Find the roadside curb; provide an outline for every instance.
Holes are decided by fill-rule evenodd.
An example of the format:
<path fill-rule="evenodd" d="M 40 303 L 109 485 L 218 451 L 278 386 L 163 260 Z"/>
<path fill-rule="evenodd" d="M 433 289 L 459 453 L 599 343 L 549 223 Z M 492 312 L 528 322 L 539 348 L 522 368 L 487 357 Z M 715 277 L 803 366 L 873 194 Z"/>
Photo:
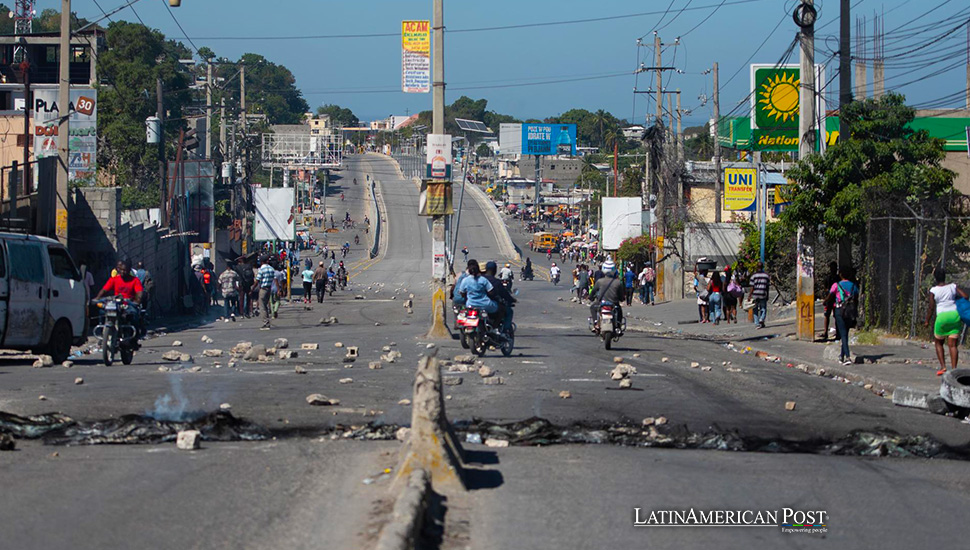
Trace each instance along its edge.
<path fill-rule="evenodd" d="M 467 183 L 465 187 L 469 190 L 483 212 L 496 239 L 499 249 L 500 254 L 515 261 L 520 261 L 521 257 L 513 242 L 506 226 L 500 215 L 494 206 L 488 200 L 487 195 L 473 183 Z"/>
<path fill-rule="evenodd" d="M 394 505 L 391 518 L 382 530 L 375 550 L 403 550 L 415 548 L 416 542 L 420 539 L 421 533 L 431 498 L 431 486 L 428 474 L 421 468 L 411 473 L 405 486 L 398 497 Z"/>
<path fill-rule="evenodd" d="M 378 195 L 379 180 L 374 179 L 371 184 L 371 192 L 374 199 L 375 217 L 375 229 L 373 239 L 374 242 L 370 252 L 370 258 L 373 259 L 382 255 L 386 250 L 386 233 L 383 229 L 383 220 L 386 215 L 386 206 L 383 200 L 383 192 L 382 187 Z"/>

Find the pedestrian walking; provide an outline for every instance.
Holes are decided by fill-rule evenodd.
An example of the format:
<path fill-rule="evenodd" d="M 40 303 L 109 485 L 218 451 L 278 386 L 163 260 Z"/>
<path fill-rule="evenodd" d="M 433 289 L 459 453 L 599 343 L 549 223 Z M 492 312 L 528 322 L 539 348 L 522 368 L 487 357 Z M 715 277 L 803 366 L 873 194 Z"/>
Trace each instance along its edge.
<path fill-rule="evenodd" d="M 303 301 L 306 305 L 311 303 L 311 295 L 314 281 L 315 271 L 311 269 L 307 266 L 301 273 L 304 293 L 303 297 Z"/>
<path fill-rule="evenodd" d="M 827 299 L 823 302 L 824 306 L 824 324 L 822 340 L 827 341 L 831 332 L 837 332 L 835 327 L 830 327 L 830 319 L 834 312 L 834 303 L 830 303 Z M 829 272 L 825 281 L 825 289 L 830 290 L 833 285 L 837 284 L 840 280 L 838 269 L 838 265 L 835 261 L 829 262 Z M 839 339 L 837 333 L 835 338 Z"/>
<path fill-rule="evenodd" d="M 850 329 L 855 327 L 857 311 L 858 286 L 850 280 L 852 274 L 849 268 L 839 268 L 839 274 L 840 280 L 830 287 L 829 295 L 826 300 L 833 305 L 835 323 L 838 336 L 841 342 L 840 356 L 839 360 L 842 365 L 848 365 L 852 363 L 849 346 L 849 339 L 848 334 Z M 959 318 L 957 314 L 957 323 L 959 326 Z M 960 332 L 958 326 L 956 334 Z"/>
<path fill-rule="evenodd" d="M 653 289 L 655 277 L 655 273 L 652 267 L 649 265 L 645 265 L 638 278 L 638 282 L 640 286 L 640 301 L 645 305 L 649 302 L 652 306 L 654 301 L 653 293 Z"/>
<path fill-rule="evenodd" d="M 949 349 L 952 369 L 956 369 L 958 362 L 958 345 L 959 335 L 962 329 L 962 322 L 956 304 L 957 297 L 967 298 L 968 294 L 954 284 L 945 282 L 946 276 L 945 270 L 941 267 L 937 267 L 934 271 L 935 286 L 929 290 L 927 314 L 925 325 L 929 326 L 935 312 L 934 334 L 936 354 L 941 368 L 935 373 L 939 376 L 946 374 L 944 341 Z"/>
<path fill-rule="evenodd" d="M 238 310 L 239 297 L 241 286 L 241 279 L 238 273 L 234 269 L 234 262 L 228 259 L 226 268 L 219 276 L 218 281 L 221 293 L 223 297 L 225 312 L 224 322 L 236 322 L 236 314 Z"/>
<path fill-rule="evenodd" d="M 708 322 L 708 307 L 709 291 L 708 287 L 707 270 L 695 272 L 693 284 L 697 302 L 699 318 L 699 322 L 703 324 Z"/>
<path fill-rule="evenodd" d="M 750 277 L 750 281 L 752 288 L 748 297 L 754 301 L 754 320 L 759 329 L 765 327 L 765 323 L 767 311 L 767 303 L 770 285 L 770 277 L 764 272 L 764 262 L 758 262 L 756 272 Z"/>
<path fill-rule="evenodd" d="M 713 324 L 718 325 L 721 319 L 722 313 L 722 298 L 724 291 L 724 286 L 722 278 L 718 271 L 714 270 L 711 275 L 708 287 L 708 305 L 710 320 Z"/>
<path fill-rule="evenodd" d="M 276 276 L 276 270 L 270 265 L 268 256 L 264 256 L 261 261 L 261 265 L 257 273 L 257 280 L 259 291 L 259 302 L 262 309 L 263 324 L 261 328 L 266 329 L 271 328 L 270 315 L 270 300 Z"/>
<path fill-rule="evenodd" d="M 726 322 L 732 322 L 737 323 L 737 311 L 738 301 L 744 297 L 744 291 L 737 279 L 737 274 L 733 270 L 725 269 L 725 278 L 728 282 L 724 293 L 722 297 L 724 304 L 724 313 Z"/>
<path fill-rule="evenodd" d="M 314 273 L 313 277 L 315 285 L 317 299 L 318 303 L 323 303 L 327 288 L 328 280 L 328 274 L 323 261 L 321 261 Z"/>
<path fill-rule="evenodd" d="M 634 292 L 634 283 L 636 280 L 636 275 L 633 271 L 631 266 L 627 264 L 624 274 L 624 281 L 626 301 L 626 306 L 631 306 Z"/>

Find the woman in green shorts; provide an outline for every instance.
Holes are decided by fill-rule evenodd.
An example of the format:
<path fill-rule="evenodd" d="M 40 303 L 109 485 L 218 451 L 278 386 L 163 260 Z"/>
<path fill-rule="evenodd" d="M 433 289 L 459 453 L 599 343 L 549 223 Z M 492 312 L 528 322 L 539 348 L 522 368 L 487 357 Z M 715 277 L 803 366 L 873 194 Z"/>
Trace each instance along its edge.
<path fill-rule="evenodd" d="M 945 283 L 945 272 L 942 267 L 938 267 L 933 271 L 936 285 L 929 290 L 929 304 L 927 310 L 926 326 L 928 327 L 934 313 L 936 317 L 934 328 L 935 344 L 937 356 L 940 366 L 936 376 L 942 376 L 946 371 L 945 361 L 944 340 L 949 348 L 951 361 L 951 368 L 956 369 L 958 361 L 958 340 L 963 324 L 957 310 L 956 301 L 958 297 L 968 298 L 967 293 L 952 283 Z"/>

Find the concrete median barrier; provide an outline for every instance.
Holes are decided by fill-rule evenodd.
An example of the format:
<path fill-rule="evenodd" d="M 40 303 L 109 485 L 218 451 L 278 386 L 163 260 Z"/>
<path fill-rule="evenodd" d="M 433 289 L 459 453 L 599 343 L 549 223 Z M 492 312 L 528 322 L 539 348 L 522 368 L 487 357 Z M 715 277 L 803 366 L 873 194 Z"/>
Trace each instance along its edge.
<path fill-rule="evenodd" d="M 419 541 L 431 498 L 431 489 L 429 476 L 422 468 L 411 472 L 394 505 L 391 518 L 381 531 L 376 548 L 378 550 L 402 550 L 416 548 Z"/>
<path fill-rule="evenodd" d="M 445 412 L 440 366 L 434 354 L 421 358 L 415 377 L 412 405 L 412 416 L 410 436 L 401 450 L 399 464 L 392 488 L 402 488 L 414 471 L 423 470 L 428 473 L 432 485 L 437 492 L 448 493 L 465 490 L 463 450 L 448 421 Z"/>

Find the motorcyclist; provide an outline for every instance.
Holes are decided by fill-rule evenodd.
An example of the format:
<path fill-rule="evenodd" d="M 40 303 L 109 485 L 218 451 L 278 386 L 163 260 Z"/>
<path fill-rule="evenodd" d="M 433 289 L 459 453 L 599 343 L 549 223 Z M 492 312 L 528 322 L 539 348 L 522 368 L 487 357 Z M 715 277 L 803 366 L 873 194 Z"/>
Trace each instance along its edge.
<path fill-rule="evenodd" d="M 511 287 L 514 276 L 510 263 L 505 263 L 501 271 L 499 272 L 498 279 L 502 281 L 507 287 Z M 487 272 L 487 266 L 486 269 Z"/>
<path fill-rule="evenodd" d="M 493 261 L 487 261 L 485 268 L 485 277 L 492 285 L 496 291 L 496 301 L 499 305 L 499 309 L 495 316 L 502 321 L 503 332 L 511 329 L 512 324 L 513 310 L 512 306 L 517 300 L 513 297 L 496 276 L 497 264 Z"/>
<path fill-rule="evenodd" d="M 478 261 L 473 259 L 468 261 L 467 268 L 468 276 L 462 279 L 461 283 L 455 291 L 462 295 L 466 303 L 466 307 L 480 309 L 489 314 L 495 314 L 498 310 L 498 304 L 494 299 L 497 295 L 497 289 L 492 284 L 482 273 Z"/>
<path fill-rule="evenodd" d="M 94 299 L 98 300 L 107 295 L 119 296 L 134 303 L 136 307 L 128 308 L 126 313 L 131 315 L 133 325 L 137 328 L 139 337 L 144 334 L 144 328 L 140 311 L 140 304 L 144 290 L 142 283 L 138 278 L 131 274 L 130 265 L 127 260 L 119 260 L 116 266 L 117 275 L 110 278 Z M 136 342 L 136 349 L 139 347 Z"/>
<path fill-rule="evenodd" d="M 347 282 L 347 271 L 344 265 L 343 261 L 338 263 L 337 273 L 337 278 L 339 283 L 342 288 L 346 288 Z"/>
<path fill-rule="evenodd" d="M 554 261 L 550 268 L 550 278 L 555 282 L 560 278 L 561 270 Z"/>
<path fill-rule="evenodd" d="M 602 302 L 608 302 L 614 305 L 614 311 L 618 325 L 622 325 L 622 312 L 621 305 L 625 299 L 625 287 L 623 281 L 617 278 L 616 267 L 612 260 L 607 260 L 602 266 L 603 277 L 596 281 L 590 294 L 590 299 L 591 303 L 590 307 L 591 317 L 594 321 L 594 324 L 598 324 L 598 310 Z"/>

